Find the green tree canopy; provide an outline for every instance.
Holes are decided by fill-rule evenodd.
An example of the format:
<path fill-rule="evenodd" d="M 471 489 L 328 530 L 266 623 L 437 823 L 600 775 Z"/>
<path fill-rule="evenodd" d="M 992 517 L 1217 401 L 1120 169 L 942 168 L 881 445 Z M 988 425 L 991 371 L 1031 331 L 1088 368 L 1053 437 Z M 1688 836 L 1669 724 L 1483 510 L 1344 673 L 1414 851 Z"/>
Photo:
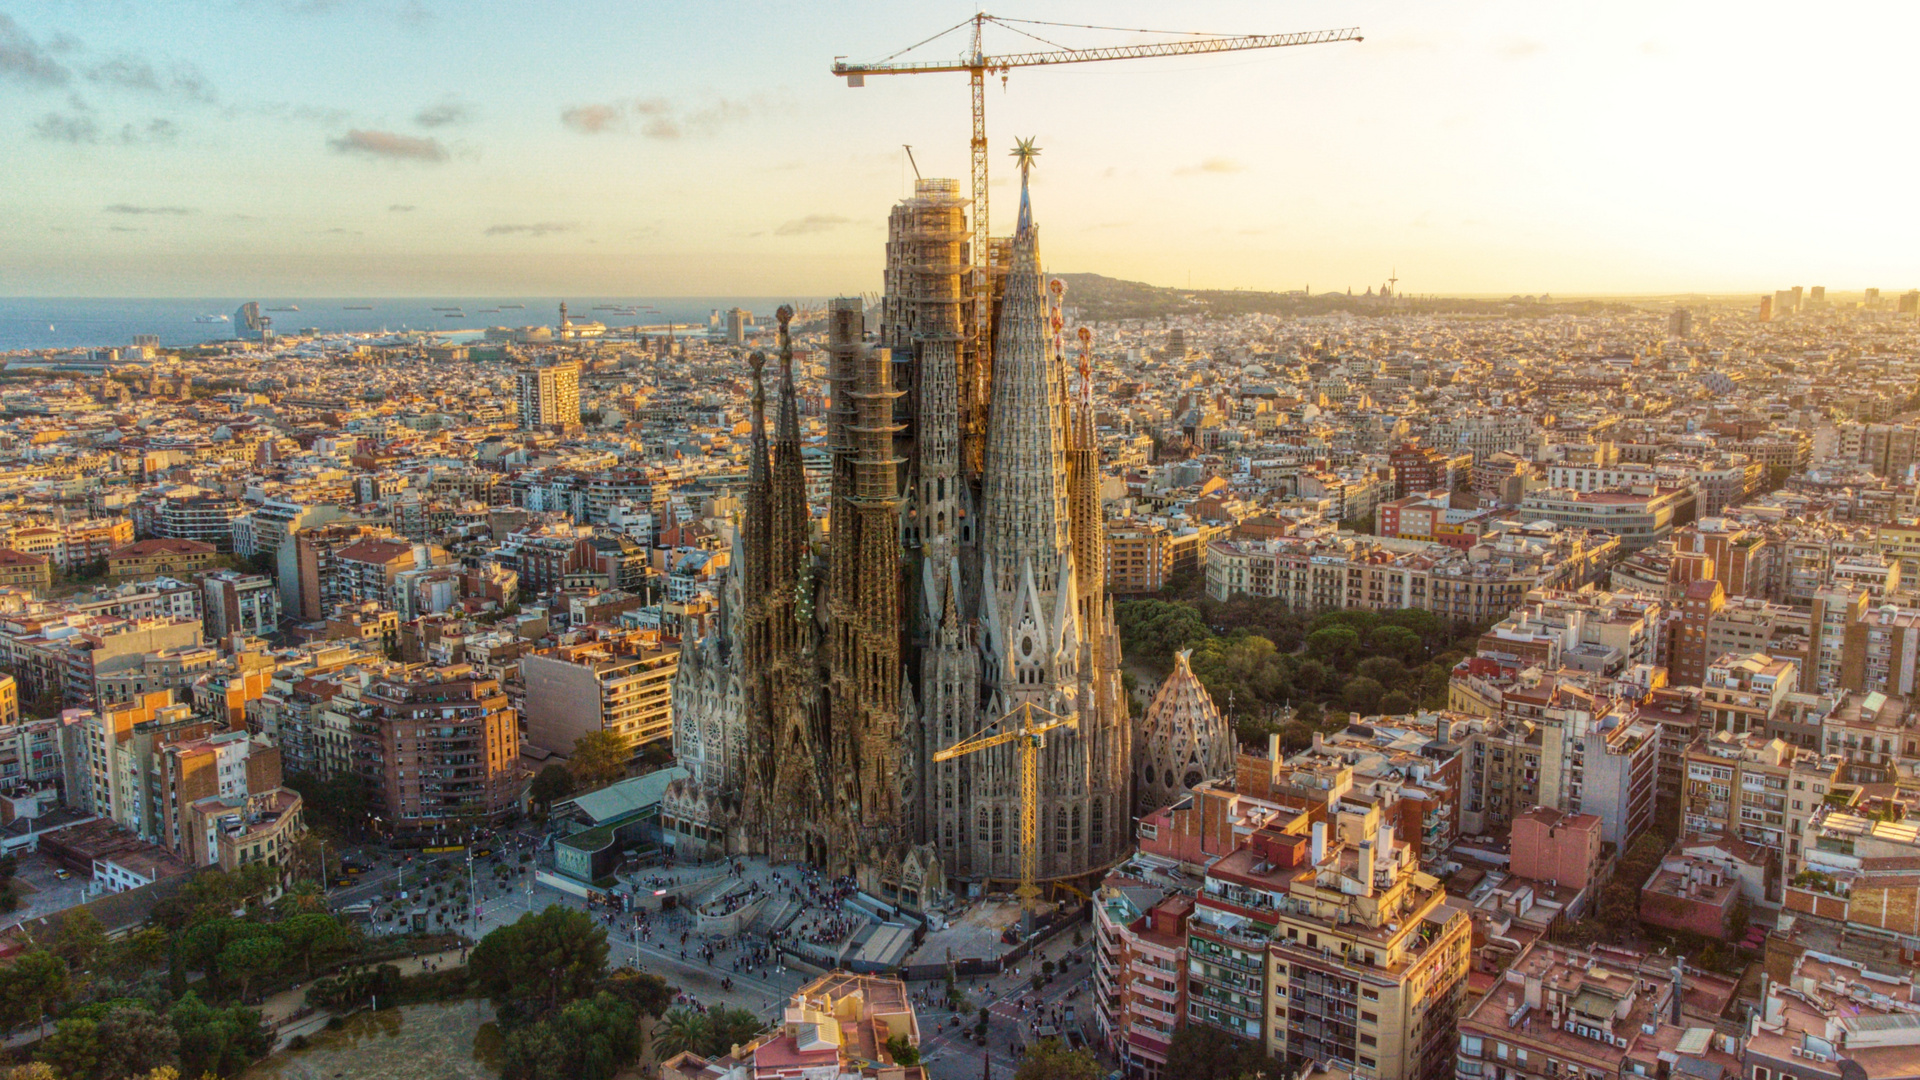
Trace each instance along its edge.
<path fill-rule="evenodd" d="M 631 754 L 621 738 L 613 732 L 603 730 L 589 732 L 576 739 L 567 763 L 581 790 L 594 790 L 611 784 L 625 777 Z"/>
<path fill-rule="evenodd" d="M 529 793 L 533 802 L 543 810 L 551 807 L 553 803 L 572 794 L 576 784 L 574 775 L 566 766 L 555 763 L 546 766 L 536 775 L 531 784 Z"/>
<path fill-rule="evenodd" d="M 99 1078 L 106 1080 L 137 1076 L 178 1063 L 179 1036 L 168 1019 L 144 1007 L 120 1006 L 108 1011 L 100 1020 L 94 1032 L 99 1056 Z"/>
<path fill-rule="evenodd" d="M 493 930 L 471 951 L 469 969 L 476 982 L 500 1006 L 511 1004 L 537 1015 L 551 1012 L 570 1002 L 591 995 L 604 972 L 608 951 L 605 932 L 589 914 L 553 904 L 539 913 L 529 913 L 510 925 Z"/>
<path fill-rule="evenodd" d="M 1176 1032 L 1169 1047 L 1164 1074 L 1182 1080 L 1238 1080 L 1244 1075 L 1260 1080 L 1274 1080 L 1289 1075 L 1255 1043 L 1234 1038 L 1216 1028 L 1190 1023 Z"/>
<path fill-rule="evenodd" d="M 1027 1047 L 1015 1072 L 1015 1080 L 1099 1080 L 1101 1072 L 1098 1062 L 1086 1053 L 1066 1049 L 1058 1039 L 1047 1038 Z"/>
<path fill-rule="evenodd" d="M 1371 715 L 1376 712 L 1380 701 L 1386 690 L 1377 680 L 1363 676 L 1356 676 L 1346 682 L 1342 689 L 1342 700 L 1348 708 L 1359 713 Z"/>

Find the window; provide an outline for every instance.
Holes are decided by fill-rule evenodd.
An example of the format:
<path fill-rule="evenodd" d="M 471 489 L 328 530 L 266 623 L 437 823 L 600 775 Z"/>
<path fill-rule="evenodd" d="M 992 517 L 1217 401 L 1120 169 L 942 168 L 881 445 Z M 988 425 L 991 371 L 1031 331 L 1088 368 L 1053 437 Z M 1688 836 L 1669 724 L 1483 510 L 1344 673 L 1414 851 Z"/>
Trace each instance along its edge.
<path fill-rule="evenodd" d="M 1376 1014 L 1371 1012 L 1361 1011 L 1360 1018 L 1363 1022 L 1370 1023 L 1377 1023 L 1378 1019 Z"/>
<path fill-rule="evenodd" d="M 1376 1038 L 1372 1035 L 1362 1034 L 1359 1038 L 1360 1045 L 1375 1046 L 1377 1042 Z"/>
<path fill-rule="evenodd" d="M 1362 989 L 1362 997 L 1367 1000 L 1378 1000 L 1378 993 L 1369 989 Z"/>

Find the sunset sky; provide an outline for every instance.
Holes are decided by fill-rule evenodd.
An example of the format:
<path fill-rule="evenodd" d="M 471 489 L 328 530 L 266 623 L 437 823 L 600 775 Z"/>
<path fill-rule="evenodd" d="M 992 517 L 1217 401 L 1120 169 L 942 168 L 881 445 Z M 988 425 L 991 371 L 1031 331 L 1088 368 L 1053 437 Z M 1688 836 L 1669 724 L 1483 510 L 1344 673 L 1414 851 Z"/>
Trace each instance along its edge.
<path fill-rule="evenodd" d="M 911 180 L 900 145 L 911 144 L 924 175 L 965 177 L 968 119 L 964 74 L 874 78 L 855 91 L 827 72 L 835 55 L 875 60 L 973 14 L 974 5 L 948 2 L 745 3 L 235 0 L 164 4 L 129 0 L 0 1 L 0 295 L 815 295 L 878 290 L 885 213 Z M 1903 290 L 1920 283 L 1911 47 L 1920 36 L 1920 5 L 1908 3 L 1480 2 L 1021 2 L 991 12 L 1061 22 L 1240 34 L 1360 26 L 1364 43 L 1015 71 L 988 93 L 996 233 L 1011 228 L 1014 137 L 1037 137 L 1034 203 L 1049 266 L 1172 285 L 1358 291 L 1398 270 L 1403 290 L 1436 293 L 1758 292 L 1795 284 Z M 1147 40 L 1103 29 L 1029 28 L 1070 47 Z M 955 34 L 912 55 L 951 58 L 965 42 Z M 990 51 L 1047 47 L 1001 32 Z"/>

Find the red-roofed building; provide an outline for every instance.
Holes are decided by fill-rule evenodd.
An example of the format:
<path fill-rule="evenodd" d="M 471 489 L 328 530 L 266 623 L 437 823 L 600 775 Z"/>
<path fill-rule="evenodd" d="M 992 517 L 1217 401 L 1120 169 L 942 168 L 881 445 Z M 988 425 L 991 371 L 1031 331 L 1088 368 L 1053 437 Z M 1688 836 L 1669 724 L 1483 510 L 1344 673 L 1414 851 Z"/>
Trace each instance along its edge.
<path fill-rule="evenodd" d="M 219 550 L 213 545 L 185 539 L 158 538 L 139 541 L 116 549 L 107 555 L 109 574 L 116 579 L 134 579 L 165 575 L 180 575 L 205 570 L 212 566 Z"/>

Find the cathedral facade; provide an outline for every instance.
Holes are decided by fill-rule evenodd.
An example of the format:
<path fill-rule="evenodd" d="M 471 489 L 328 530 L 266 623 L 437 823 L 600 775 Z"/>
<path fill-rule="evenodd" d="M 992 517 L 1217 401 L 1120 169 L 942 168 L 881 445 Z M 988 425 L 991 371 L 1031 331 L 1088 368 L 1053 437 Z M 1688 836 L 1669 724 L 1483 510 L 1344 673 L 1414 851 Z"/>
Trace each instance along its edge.
<path fill-rule="evenodd" d="M 693 775 L 670 790 L 662 812 L 680 842 L 808 860 L 916 908 L 951 880 L 994 888 L 1018 881 L 1021 863 L 1021 761 L 1011 745 L 934 763 L 934 753 L 983 732 L 1026 703 L 1074 722 L 1050 733 L 1039 757 L 1035 876 L 1065 882 L 1100 873 L 1130 852 L 1131 730 L 1105 573 L 1090 373 L 1084 336 L 1076 359 L 1063 341 L 1062 284 L 1044 280 L 1024 172 L 1016 235 L 995 242 L 984 278 L 971 269 L 965 203 L 954 180 L 923 180 L 889 217 L 885 298 L 872 328 L 860 300 L 836 300 L 829 309 L 827 449 L 832 463 L 827 529 L 820 543 L 806 505 L 790 335 L 782 308 L 779 356 L 752 356 L 753 404 L 747 487 L 716 631 L 684 650 L 675 691 L 675 752 Z"/>

